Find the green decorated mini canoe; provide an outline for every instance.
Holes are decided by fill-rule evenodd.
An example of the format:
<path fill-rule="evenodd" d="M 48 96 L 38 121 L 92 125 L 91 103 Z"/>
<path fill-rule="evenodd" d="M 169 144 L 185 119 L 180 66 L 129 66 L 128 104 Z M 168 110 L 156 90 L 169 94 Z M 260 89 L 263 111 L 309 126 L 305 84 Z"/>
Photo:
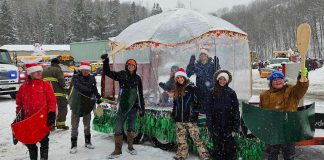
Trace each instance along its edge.
<path fill-rule="evenodd" d="M 314 135 L 315 129 L 315 104 L 308 105 L 303 107 L 300 107 L 297 112 L 281 112 L 273 111 L 259 107 L 244 103 L 243 102 L 242 114 L 244 122 L 251 132 L 258 138 L 267 144 L 290 144 L 301 141 L 312 139 Z"/>

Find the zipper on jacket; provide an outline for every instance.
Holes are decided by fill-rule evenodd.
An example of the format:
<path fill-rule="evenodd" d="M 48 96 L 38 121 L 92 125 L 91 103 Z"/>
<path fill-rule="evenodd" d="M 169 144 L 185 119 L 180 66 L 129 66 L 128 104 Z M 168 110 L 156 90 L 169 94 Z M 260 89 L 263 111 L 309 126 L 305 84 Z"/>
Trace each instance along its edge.
<path fill-rule="evenodd" d="M 183 95 L 182 98 L 182 124 L 183 122 L 183 111 L 184 113 L 183 106 Z"/>

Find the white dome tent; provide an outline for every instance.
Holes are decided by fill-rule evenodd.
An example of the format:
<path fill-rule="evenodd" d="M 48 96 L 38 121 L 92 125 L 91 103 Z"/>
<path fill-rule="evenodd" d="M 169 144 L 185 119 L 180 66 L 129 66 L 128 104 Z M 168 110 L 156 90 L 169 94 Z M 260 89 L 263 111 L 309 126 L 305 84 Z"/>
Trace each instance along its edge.
<path fill-rule="evenodd" d="M 126 50 L 116 53 L 116 64 L 125 64 L 127 59 L 132 58 L 136 59 L 140 63 L 149 64 L 150 70 L 138 70 L 147 86 L 144 86 L 146 97 L 157 96 L 158 87 L 158 83 L 166 81 L 169 76 L 169 70 L 172 65 L 177 65 L 180 67 L 186 68 L 191 55 L 199 55 L 200 48 L 208 48 L 210 57 L 218 57 L 221 69 L 229 70 L 233 76 L 233 80 L 230 85 L 237 93 L 240 100 L 247 101 L 251 96 L 252 91 L 251 84 L 251 71 L 249 50 L 247 34 L 237 27 L 221 18 L 187 9 L 173 9 L 154 16 L 149 17 L 131 25 L 113 39 L 112 48 L 116 44 L 121 43 L 125 44 Z M 123 65 L 117 66 L 116 70 L 124 69 Z M 190 78 L 195 82 L 194 77 Z"/>

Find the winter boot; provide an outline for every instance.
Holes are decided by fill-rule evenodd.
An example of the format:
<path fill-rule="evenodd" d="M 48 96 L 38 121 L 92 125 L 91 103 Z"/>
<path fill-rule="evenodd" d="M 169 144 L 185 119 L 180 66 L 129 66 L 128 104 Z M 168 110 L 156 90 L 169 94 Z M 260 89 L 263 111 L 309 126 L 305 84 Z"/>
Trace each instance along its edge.
<path fill-rule="evenodd" d="M 37 160 L 38 156 L 38 147 L 35 145 L 30 145 L 26 146 L 28 147 L 30 158 L 30 160 Z"/>
<path fill-rule="evenodd" d="M 94 149 L 95 148 L 91 143 L 91 134 L 87 135 L 85 135 L 85 147 L 89 149 Z"/>
<path fill-rule="evenodd" d="M 41 147 L 40 152 L 40 154 L 41 160 L 48 160 L 48 149 L 42 149 Z"/>
<path fill-rule="evenodd" d="M 136 155 L 137 153 L 135 149 L 133 148 L 134 136 L 134 132 L 127 132 L 127 138 L 128 148 L 127 152 L 128 152 L 132 155 Z"/>
<path fill-rule="evenodd" d="M 75 154 L 77 151 L 77 137 L 72 137 L 71 140 L 71 147 L 70 152 L 71 154 Z"/>
<path fill-rule="evenodd" d="M 56 127 L 57 129 L 68 130 L 69 128 L 69 126 L 67 126 L 66 127 L 65 122 L 58 122 L 56 123 Z"/>
<path fill-rule="evenodd" d="M 115 150 L 106 158 L 111 159 L 118 158 L 122 153 L 123 137 L 123 135 L 116 136 L 116 135 L 114 136 L 115 142 Z"/>

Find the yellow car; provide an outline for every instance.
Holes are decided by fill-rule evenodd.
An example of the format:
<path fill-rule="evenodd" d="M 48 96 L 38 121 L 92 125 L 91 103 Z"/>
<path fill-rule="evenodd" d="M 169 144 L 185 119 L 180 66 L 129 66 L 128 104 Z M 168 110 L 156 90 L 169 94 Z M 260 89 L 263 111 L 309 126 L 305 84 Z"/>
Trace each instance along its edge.
<path fill-rule="evenodd" d="M 261 68 L 260 73 L 260 78 L 268 78 L 271 74 L 273 70 L 274 69 L 266 68 Z"/>
<path fill-rule="evenodd" d="M 92 74 L 94 72 L 96 72 L 97 68 L 101 67 L 102 65 L 103 67 L 103 63 L 92 63 L 90 64 L 91 66 L 91 70 Z"/>

